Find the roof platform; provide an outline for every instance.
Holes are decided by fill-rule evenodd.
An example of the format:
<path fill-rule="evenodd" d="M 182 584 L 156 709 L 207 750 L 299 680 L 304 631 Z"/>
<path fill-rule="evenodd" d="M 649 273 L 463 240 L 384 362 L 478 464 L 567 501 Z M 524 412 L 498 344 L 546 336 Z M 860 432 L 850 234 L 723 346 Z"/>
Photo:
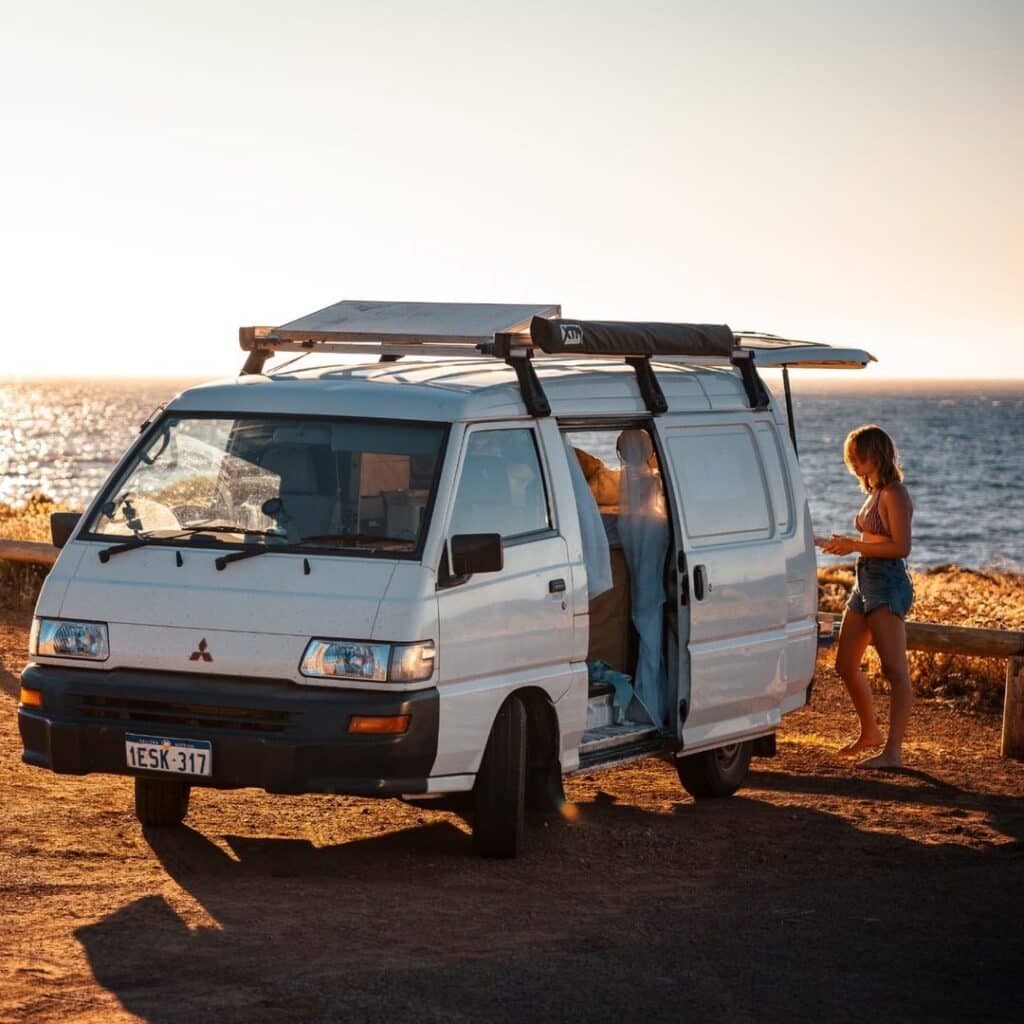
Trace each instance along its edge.
<path fill-rule="evenodd" d="M 738 345 L 755 353 L 758 367 L 785 369 L 789 367 L 831 369 L 861 369 L 876 360 L 874 356 L 862 350 L 850 348 L 844 348 L 818 342 L 794 340 L 762 332 L 742 331 L 735 334 Z"/>
<path fill-rule="evenodd" d="M 432 302 L 386 302 L 345 300 L 273 329 L 273 341 L 278 349 L 291 341 L 302 347 L 319 346 L 337 351 L 363 345 L 378 346 L 386 350 L 391 344 L 402 347 L 396 354 L 407 354 L 410 347 L 423 347 L 428 355 L 466 355 L 465 349 L 489 342 L 498 334 L 516 334 L 528 331 L 532 318 L 559 317 L 562 308 L 556 304 L 443 303 Z M 451 354 L 440 349 L 455 348 Z"/>
<path fill-rule="evenodd" d="M 757 373 L 757 365 L 783 367 L 789 409 L 789 366 L 863 366 L 874 358 L 867 353 L 790 340 L 752 331 L 735 335 L 727 325 L 562 320 L 560 304 L 522 304 L 343 301 L 277 327 L 243 327 L 239 329 L 240 348 L 249 353 L 241 374 L 260 374 L 269 357 L 278 352 L 327 352 L 376 356 L 383 363 L 411 356 L 438 358 L 489 356 L 501 359 L 515 370 L 526 406 L 533 416 L 550 416 L 550 406 L 533 366 L 534 357 L 567 356 L 624 361 L 633 368 L 646 406 L 656 416 L 669 408 L 652 367 L 652 360 L 733 365 L 739 370 L 750 405 L 755 409 L 768 408 L 769 394 Z"/>

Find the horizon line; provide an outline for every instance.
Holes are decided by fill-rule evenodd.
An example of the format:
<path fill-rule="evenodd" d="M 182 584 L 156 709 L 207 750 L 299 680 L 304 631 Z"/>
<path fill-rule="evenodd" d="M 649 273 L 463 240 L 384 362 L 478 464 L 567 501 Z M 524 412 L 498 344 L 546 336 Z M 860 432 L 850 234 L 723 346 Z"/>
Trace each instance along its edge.
<path fill-rule="evenodd" d="M 1000 376 L 921 376 L 872 374 L 866 379 L 863 370 L 802 370 L 798 368 L 790 375 L 794 383 L 827 383 L 863 381 L 867 379 L 879 383 L 941 383 L 948 384 L 955 383 L 1024 384 L 1024 375 L 1010 377 Z M 187 380 L 204 381 L 240 376 L 237 372 L 220 374 L 208 373 L 150 374 L 102 373 L 82 374 L 34 372 L 10 374 L 0 373 L 0 384 L 33 381 L 135 381 Z M 759 372 L 775 374 L 769 380 L 781 379 L 781 367 L 763 367 Z M 376 365 L 369 363 L 361 365 Z"/>

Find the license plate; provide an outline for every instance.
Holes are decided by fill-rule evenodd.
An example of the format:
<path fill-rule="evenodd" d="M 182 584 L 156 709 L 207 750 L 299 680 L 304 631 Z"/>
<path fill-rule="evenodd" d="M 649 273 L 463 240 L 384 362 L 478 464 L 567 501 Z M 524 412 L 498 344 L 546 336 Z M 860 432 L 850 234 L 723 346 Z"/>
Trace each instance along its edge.
<path fill-rule="evenodd" d="M 127 767 L 175 774 L 212 776 L 212 745 L 210 741 L 161 737 L 133 734 L 125 734 Z"/>

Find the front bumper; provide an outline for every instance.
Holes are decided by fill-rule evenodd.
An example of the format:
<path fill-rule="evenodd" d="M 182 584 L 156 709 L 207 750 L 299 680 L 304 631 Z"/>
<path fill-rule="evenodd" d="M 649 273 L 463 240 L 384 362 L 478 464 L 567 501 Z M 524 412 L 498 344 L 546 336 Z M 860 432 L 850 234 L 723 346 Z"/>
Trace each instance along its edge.
<path fill-rule="evenodd" d="M 272 793 L 322 792 L 366 796 L 391 796 L 427 792 L 427 780 L 438 750 L 439 696 L 437 689 L 395 693 L 303 688 L 285 681 L 127 670 L 99 671 L 31 664 L 22 672 L 22 686 L 43 693 L 43 707 L 19 707 L 19 726 L 24 747 L 22 761 L 63 774 L 105 773 L 169 778 L 167 773 L 146 772 L 127 767 L 125 733 L 136 733 L 175 738 L 211 740 L 213 776 L 176 776 L 192 785 L 226 789 L 256 786 Z M 408 731 L 400 735 L 349 735 L 347 729 L 351 715 L 411 715 Z"/>

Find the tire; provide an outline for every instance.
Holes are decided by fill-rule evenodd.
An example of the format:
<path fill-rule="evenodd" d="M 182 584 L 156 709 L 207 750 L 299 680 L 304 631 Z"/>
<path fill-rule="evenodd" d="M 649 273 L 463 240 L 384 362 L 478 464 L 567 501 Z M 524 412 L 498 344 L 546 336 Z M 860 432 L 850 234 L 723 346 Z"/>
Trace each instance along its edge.
<path fill-rule="evenodd" d="M 558 742 L 554 712 L 548 714 L 535 702 L 525 705 L 527 717 L 526 771 L 525 807 L 527 814 L 542 818 L 557 817 L 566 803 L 560 761 L 558 754 Z"/>
<path fill-rule="evenodd" d="M 513 695 L 507 700 L 498 713 L 489 736 L 473 790 L 473 848 L 477 855 L 490 858 L 513 858 L 518 855 L 524 830 L 525 781 L 527 720 L 524 705 Z"/>
<path fill-rule="evenodd" d="M 143 826 L 167 827 L 180 825 L 187 813 L 191 788 L 189 784 L 173 779 L 163 779 L 135 777 L 135 809 L 136 817 Z"/>
<path fill-rule="evenodd" d="M 558 817 L 566 802 L 560 764 L 556 758 L 545 762 L 534 770 L 534 766 L 530 765 L 527 775 L 525 804 L 528 812 L 540 818 Z"/>
<path fill-rule="evenodd" d="M 682 786 L 696 799 L 729 797 L 741 787 L 746 777 L 752 755 L 753 745 L 751 741 L 744 741 L 676 759 L 676 767 Z"/>

